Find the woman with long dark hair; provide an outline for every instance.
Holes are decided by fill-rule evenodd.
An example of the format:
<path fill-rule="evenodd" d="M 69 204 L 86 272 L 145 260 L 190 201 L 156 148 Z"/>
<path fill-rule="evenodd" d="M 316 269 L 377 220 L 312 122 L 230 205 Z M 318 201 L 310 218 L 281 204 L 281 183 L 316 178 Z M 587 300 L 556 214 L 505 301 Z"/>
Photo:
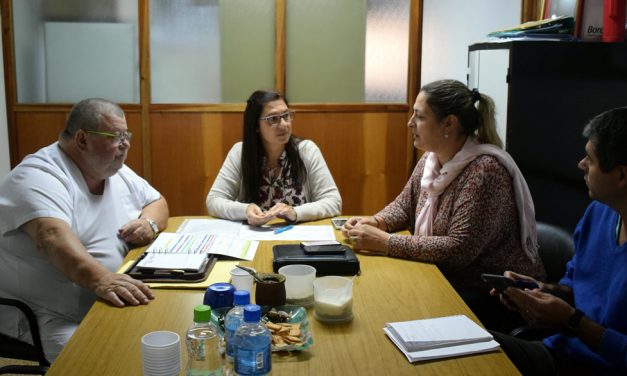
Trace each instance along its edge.
<path fill-rule="evenodd" d="M 261 225 L 275 218 L 282 218 L 289 222 L 306 221 L 339 215 L 341 211 L 341 197 L 324 159 L 317 145 L 312 140 L 302 140 L 292 135 L 292 123 L 295 113 L 289 109 L 287 101 L 281 94 L 275 91 L 257 90 L 249 97 L 244 114 L 244 128 L 243 141 L 235 144 L 230 151 L 207 197 L 206 202 L 209 215 L 232 220 L 246 220 L 253 225 Z"/>

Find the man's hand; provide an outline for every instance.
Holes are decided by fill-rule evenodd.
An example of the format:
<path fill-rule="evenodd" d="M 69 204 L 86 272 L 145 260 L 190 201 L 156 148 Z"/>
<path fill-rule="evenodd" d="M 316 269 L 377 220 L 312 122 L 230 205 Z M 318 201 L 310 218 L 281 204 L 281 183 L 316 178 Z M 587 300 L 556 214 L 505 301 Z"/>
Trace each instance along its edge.
<path fill-rule="evenodd" d="M 154 238 L 154 233 L 151 227 L 147 220 L 141 219 L 135 219 L 130 221 L 121 227 L 118 231 L 118 237 L 127 243 L 137 246 L 142 246 L 150 243 Z"/>
<path fill-rule="evenodd" d="M 508 287 L 502 294 L 504 299 L 506 299 L 519 310 L 522 316 L 532 325 L 556 327 L 561 327 L 566 324 L 570 316 L 574 313 L 575 309 L 566 302 L 558 297 L 551 294 L 540 291 L 540 289 L 528 290 L 523 290 L 516 288 Z"/>
<path fill-rule="evenodd" d="M 123 307 L 127 304 L 135 306 L 141 304 L 148 304 L 150 300 L 155 298 L 149 287 L 142 282 L 132 278 L 125 274 L 118 274 L 109 272 L 97 281 L 93 289 L 97 296 L 109 302 L 118 307 Z"/>

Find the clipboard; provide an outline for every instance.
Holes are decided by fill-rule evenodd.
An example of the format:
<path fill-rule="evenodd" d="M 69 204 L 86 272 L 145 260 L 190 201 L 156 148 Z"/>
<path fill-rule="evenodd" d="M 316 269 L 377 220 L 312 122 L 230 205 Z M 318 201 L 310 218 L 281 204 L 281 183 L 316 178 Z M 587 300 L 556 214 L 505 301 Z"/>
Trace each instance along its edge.
<path fill-rule="evenodd" d="M 123 272 L 136 279 L 146 282 L 175 283 L 191 283 L 204 281 L 206 279 L 219 258 L 215 255 L 208 255 L 207 263 L 204 263 L 203 267 L 197 271 L 170 269 L 146 269 L 138 267 L 138 263 L 145 257 L 147 253 L 143 253 L 136 261 L 135 260 L 129 269 Z"/>

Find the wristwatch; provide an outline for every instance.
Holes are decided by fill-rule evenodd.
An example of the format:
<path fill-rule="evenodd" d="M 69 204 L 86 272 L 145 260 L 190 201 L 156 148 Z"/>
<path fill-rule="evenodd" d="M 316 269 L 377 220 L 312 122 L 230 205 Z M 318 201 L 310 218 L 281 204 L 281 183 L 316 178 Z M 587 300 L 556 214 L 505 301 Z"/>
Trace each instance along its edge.
<path fill-rule="evenodd" d="M 576 309 L 574 313 L 571 315 L 563 329 L 564 334 L 568 336 L 572 337 L 576 336 L 577 332 L 577 329 L 581 321 L 585 315 L 581 310 L 577 309 Z"/>
<path fill-rule="evenodd" d="M 153 220 L 149 218 L 141 218 L 148 222 L 153 232 L 153 239 L 155 239 L 157 237 L 159 230 L 157 223 Z"/>

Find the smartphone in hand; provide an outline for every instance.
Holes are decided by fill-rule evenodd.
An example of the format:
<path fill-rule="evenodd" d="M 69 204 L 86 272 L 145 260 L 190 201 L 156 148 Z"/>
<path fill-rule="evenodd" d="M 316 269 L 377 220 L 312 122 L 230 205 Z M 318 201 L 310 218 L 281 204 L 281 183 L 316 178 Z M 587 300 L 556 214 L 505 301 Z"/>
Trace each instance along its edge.
<path fill-rule="evenodd" d="M 502 275 L 490 274 L 485 273 L 481 274 L 481 278 L 485 283 L 494 288 L 500 293 L 504 291 L 508 287 L 513 287 L 521 289 L 534 289 L 539 287 L 536 283 L 532 281 L 520 280 L 516 280 L 506 277 Z"/>

